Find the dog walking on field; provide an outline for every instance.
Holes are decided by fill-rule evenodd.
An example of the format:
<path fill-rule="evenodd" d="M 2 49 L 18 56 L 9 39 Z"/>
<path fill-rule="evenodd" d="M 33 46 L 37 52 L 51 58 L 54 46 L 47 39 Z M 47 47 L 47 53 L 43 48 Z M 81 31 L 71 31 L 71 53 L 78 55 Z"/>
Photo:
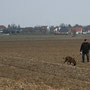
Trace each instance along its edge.
<path fill-rule="evenodd" d="M 65 59 L 64 63 L 67 62 L 69 64 L 73 63 L 74 67 L 76 64 L 76 63 L 75 59 L 69 56 L 65 57 Z"/>

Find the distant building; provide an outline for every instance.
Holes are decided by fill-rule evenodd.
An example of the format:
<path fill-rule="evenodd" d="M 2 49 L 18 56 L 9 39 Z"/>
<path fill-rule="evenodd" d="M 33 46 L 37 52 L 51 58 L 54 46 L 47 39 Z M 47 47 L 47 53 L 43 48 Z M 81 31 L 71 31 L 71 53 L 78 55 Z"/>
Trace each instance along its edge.
<path fill-rule="evenodd" d="M 4 32 L 2 31 L 6 29 L 6 27 L 4 25 L 0 25 L 0 32 Z"/>
<path fill-rule="evenodd" d="M 89 31 L 88 29 L 87 34 L 90 34 L 90 30 Z"/>
<path fill-rule="evenodd" d="M 61 27 L 59 31 L 60 31 L 61 34 L 68 34 L 69 30 L 68 27 Z"/>
<path fill-rule="evenodd" d="M 81 34 L 82 34 L 82 27 L 73 27 L 71 30 L 72 33 Z"/>
<path fill-rule="evenodd" d="M 84 31 L 83 34 L 87 34 L 88 33 Z"/>
<path fill-rule="evenodd" d="M 87 34 L 90 34 L 90 25 L 89 25 L 85 27 L 85 32 L 86 30 Z"/>

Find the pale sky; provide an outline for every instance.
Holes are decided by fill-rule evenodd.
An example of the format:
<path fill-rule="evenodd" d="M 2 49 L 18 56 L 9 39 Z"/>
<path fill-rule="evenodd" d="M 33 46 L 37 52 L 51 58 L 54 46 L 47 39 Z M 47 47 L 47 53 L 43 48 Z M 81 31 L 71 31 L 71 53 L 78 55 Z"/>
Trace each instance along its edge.
<path fill-rule="evenodd" d="M 18 25 L 18 24 L 22 27 L 36 26 L 41 25 L 49 25 L 47 26 L 56 25 L 54 26 L 59 25 L 62 23 L 74 25 L 76 24 L 85 25 L 90 25 L 90 10 L 89 12 L 90 6 L 90 0 L 0 0 L 0 25 L 3 25 L 8 26 L 8 24 L 14 24 Z"/>

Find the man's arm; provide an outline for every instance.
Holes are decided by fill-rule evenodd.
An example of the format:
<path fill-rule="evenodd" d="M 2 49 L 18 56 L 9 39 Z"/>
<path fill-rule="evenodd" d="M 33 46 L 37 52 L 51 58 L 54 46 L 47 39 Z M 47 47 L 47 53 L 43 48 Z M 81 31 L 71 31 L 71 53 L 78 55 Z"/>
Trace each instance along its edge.
<path fill-rule="evenodd" d="M 81 52 L 83 48 L 83 44 L 81 44 L 80 51 Z"/>
<path fill-rule="evenodd" d="M 89 51 L 90 49 L 90 42 L 89 44 Z"/>

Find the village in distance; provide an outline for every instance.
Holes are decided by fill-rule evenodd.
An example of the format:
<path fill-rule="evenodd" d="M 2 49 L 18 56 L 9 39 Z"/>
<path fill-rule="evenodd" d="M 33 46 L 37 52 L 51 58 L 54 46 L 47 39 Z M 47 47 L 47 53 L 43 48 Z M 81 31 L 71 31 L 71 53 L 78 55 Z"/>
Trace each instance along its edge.
<path fill-rule="evenodd" d="M 79 35 L 85 35 L 90 34 L 90 25 L 83 26 L 81 25 L 75 24 L 77 25 L 71 26 L 69 23 L 68 25 L 63 23 L 57 26 L 52 26 L 54 25 L 50 26 L 41 26 L 27 27 L 21 27 L 20 25 L 12 24 L 10 26 L 10 23 L 7 27 L 3 25 L 0 25 L 0 35 L 70 35 L 74 36 Z"/>

